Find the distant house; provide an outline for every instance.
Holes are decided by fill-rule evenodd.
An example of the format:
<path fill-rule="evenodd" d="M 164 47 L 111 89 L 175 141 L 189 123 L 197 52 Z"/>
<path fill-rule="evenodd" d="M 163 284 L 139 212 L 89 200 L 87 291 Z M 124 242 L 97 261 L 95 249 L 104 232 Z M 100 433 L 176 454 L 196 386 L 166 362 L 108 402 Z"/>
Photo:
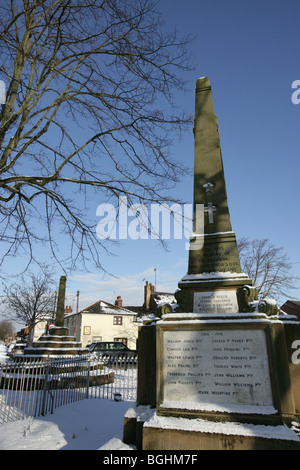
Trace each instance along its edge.
<path fill-rule="evenodd" d="M 281 310 L 282 310 L 287 314 L 296 316 L 299 321 L 300 321 L 300 301 L 288 300 L 281 306 Z"/>
<path fill-rule="evenodd" d="M 176 304 L 176 300 L 173 294 L 161 292 L 155 292 L 155 287 L 147 282 L 144 288 L 144 301 L 143 306 L 123 306 L 122 296 L 118 296 L 114 305 L 103 300 L 100 300 L 79 312 L 68 314 L 66 309 L 66 314 L 64 318 L 64 326 L 69 329 L 69 334 L 75 336 L 77 341 L 82 343 L 83 348 L 95 341 L 121 341 L 131 349 L 137 349 L 138 327 L 141 323 L 141 317 L 149 313 L 157 313 L 159 307 L 164 303 Z"/>
<path fill-rule="evenodd" d="M 69 334 L 75 336 L 77 341 L 81 342 L 84 348 L 95 341 L 120 341 L 127 345 L 130 349 L 136 349 L 137 345 L 138 329 L 137 312 L 132 311 L 128 308 L 122 307 L 122 300 L 119 295 L 114 305 L 102 300 L 100 300 L 81 311 L 77 313 L 72 313 L 65 316 L 63 325 L 69 329 Z"/>
<path fill-rule="evenodd" d="M 172 305 L 176 304 L 175 295 L 171 293 L 161 292 L 155 292 L 155 286 L 150 283 L 146 282 L 144 289 L 144 303 L 143 307 L 145 312 L 150 312 L 156 314 L 160 306 L 166 303 L 168 303 Z"/>

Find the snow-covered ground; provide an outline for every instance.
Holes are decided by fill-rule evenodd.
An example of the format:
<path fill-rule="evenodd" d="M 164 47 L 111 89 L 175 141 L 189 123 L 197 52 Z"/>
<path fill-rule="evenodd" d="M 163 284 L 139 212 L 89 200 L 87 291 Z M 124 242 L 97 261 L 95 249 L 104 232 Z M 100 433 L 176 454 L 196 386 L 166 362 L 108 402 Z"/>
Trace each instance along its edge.
<path fill-rule="evenodd" d="M 134 450 L 129 446 L 123 444 L 122 439 L 124 414 L 133 404 L 129 402 L 121 402 L 100 398 L 92 399 L 90 398 L 56 408 L 53 413 L 39 418 L 21 420 L 8 423 L 0 424 L 0 450 L 96 450 L 100 449 L 107 450 Z"/>
<path fill-rule="evenodd" d="M 135 401 L 115 401 L 111 399 L 90 397 L 85 399 L 56 408 L 53 413 L 43 417 L 31 418 L 0 424 L 0 450 L 88 450 L 119 451 L 135 451 L 134 456 L 138 453 L 135 447 L 127 445 L 122 442 L 124 416 L 135 412 Z M 6 348 L 0 344 L 0 363 L 6 360 Z M 252 432 L 251 425 L 246 425 L 237 432 L 246 435 Z M 230 423 L 220 423 L 221 426 L 227 425 L 226 433 L 233 433 Z M 295 432 L 300 435 L 299 423 L 295 423 Z M 296 436 L 287 436 L 286 440 L 294 440 Z M 257 428 L 265 428 L 265 426 L 255 426 L 257 433 Z M 292 433 L 287 427 L 285 433 Z M 190 430 L 190 421 L 188 425 Z"/>
<path fill-rule="evenodd" d="M 7 353 L 7 349 L 5 345 L 4 347 L 4 345 L 0 343 L 0 363 L 2 363 L 8 360 Z"/>
<path fill-rule="evenodd" d="M 0 450 L 96 450 L 100 449 L 107 450 L 133 450 L 134 448 L 123 444 L 122 440 L 124 416 L 127 410 L 133 406 L 134 402 L 116 401 L 103 398 L 89 398 L 56 408 L 53 414 L 49 414 L 43 417 L 21 420 L 0 424 Z M 0 363 L 7 359 L 5 346 L 0 345 Z"/>

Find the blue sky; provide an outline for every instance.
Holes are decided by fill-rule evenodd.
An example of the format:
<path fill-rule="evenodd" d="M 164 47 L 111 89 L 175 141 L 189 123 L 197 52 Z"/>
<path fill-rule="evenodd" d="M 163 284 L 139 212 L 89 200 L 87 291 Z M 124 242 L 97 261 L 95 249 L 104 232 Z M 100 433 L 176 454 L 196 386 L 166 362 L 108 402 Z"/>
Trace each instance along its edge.
<path fill-rule="evenodd" d="M 299 176 L 300 172 L 299 155 L 300 106 L 292 103 L 292 81 L 300 80 L 299 57 L 299 25 L 300 5 L 299 0 L 250 0 L 185 0 L 160 0 L 158 7 L 166 17 L 168 29 L 176 27 L 180 36 L 187 33 L 197 36 L 192 46 L 196 69 L 187 75 L 187 93 L 178 97 L 177 105 L 190 114 L 194 114 L 194 90 L 197 77 L 208 76 L 211 82 L 215 111 L 219 122 L 221 145 L 232 226 L 237 237 L 266 238 L 276 246 L 284 248 L 293 266 L 293 274 L 300 276 L 299 234 L 300 230 L 299 208 L 300 192 Z M 111 277 L 91 268 L 91 272 L 75 272 L 68 276 L 66 304 L 76 308 L 76 291 L 80 291 L 80 309 L 102 298 L 111 302 L 120 294 L 126 305 L 137 305 L 143 303 L 143 286 L 146 280 L 157 284 L 157 290 L 175 291 L 179 280 L 187 273 L 187 262 L 186 239 L 169 241 L 168 251 L 164 251 L 156 240 L 129 240 L 121 242 L 114 250 L 115 256 L 105 256 L 104 266 L 117 277 Z M 193 168 L 194 152 L 193 134 L 192 129 L 178 142 L 174 142 L 173 155 L 183 160 L 188 167 Z M 176 192 L 188 203 L 192 203 L 193 179 L 188 177 L 178 185 Z M 96 207 L 104 201 L 94 199 L 91 210 L 96 215 Z M 300 300 L 300 282 L 291 296 Z"/>

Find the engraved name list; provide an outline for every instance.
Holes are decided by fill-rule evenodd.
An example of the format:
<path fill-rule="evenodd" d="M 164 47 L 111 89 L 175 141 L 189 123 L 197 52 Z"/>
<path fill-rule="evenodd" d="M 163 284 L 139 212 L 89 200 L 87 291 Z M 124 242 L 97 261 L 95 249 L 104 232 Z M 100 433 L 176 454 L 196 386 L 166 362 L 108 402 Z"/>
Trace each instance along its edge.
<path fill-rule="evenodd" d="M 253 330 L 231 329 L 222 330 L 210 329 L 184 330 L 179 331 L 164 331 L 164 338 L 163 401 L 176 402 L 179 408 L 184 407 L 187 402 L 194 403 L 198 408 L 201 403 L 220 403 L 261 406 L 273 406 L 265 333 L 262 329 Z"/>

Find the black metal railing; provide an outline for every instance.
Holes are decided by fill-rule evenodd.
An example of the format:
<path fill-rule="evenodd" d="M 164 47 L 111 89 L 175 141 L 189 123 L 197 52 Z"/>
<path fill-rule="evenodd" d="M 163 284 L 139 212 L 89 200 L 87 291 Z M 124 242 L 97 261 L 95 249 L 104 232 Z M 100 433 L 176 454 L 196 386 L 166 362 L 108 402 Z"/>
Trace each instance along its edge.
<path fill-rule="evenodd" d="M 0 365 L 0 423 L 31 417 L 43 416 L 49 413 L 53 413 L 54 409 L 65 404 L 88 398 L 106 398 L 118 400 L 136 400 L 137 375 L 137 353 L 126 357 L 110 353 L 97 356 L 90 355 L 84 356 L 51 358 L 45 359 L 26 357 L 18 358 L 18 362 L 9 361 Z"/>

